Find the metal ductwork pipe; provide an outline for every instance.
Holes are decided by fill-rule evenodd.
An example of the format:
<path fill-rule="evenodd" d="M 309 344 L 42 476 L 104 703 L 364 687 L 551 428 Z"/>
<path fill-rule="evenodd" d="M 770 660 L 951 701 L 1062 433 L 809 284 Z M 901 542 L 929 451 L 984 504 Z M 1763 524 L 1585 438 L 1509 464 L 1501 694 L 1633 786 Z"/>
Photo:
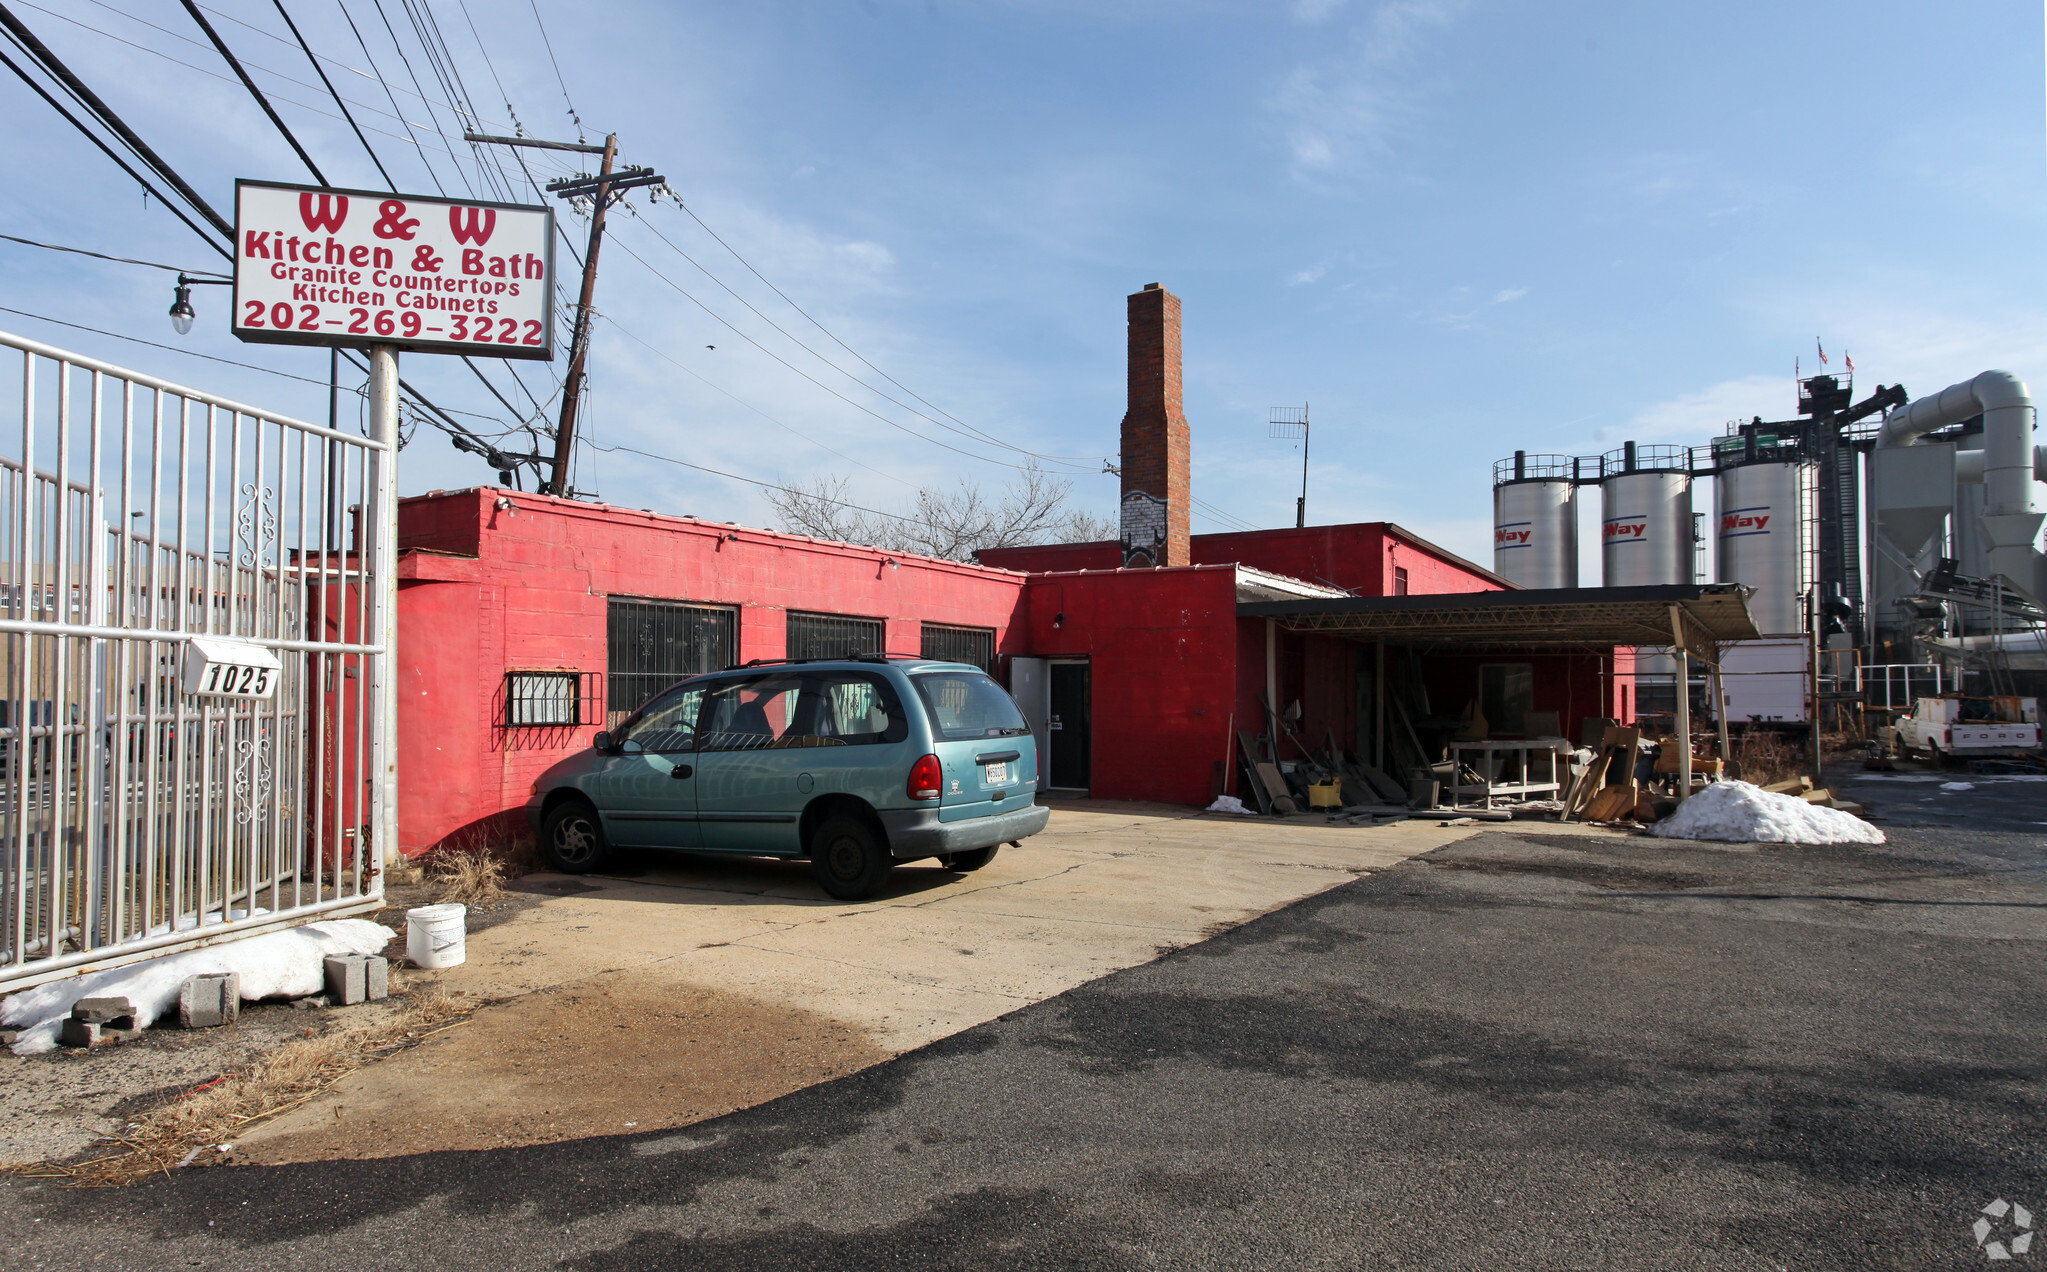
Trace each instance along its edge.
<path fill-rule="evenodd" d="M 2036 591 L 2036 539 L 2046 517 L 2035 504 L 2033 485 L 2041 457 L 2034 443 L 2035 412 L 2026 384 L 2011 373 L 1993 369 L 1894 411 L 1885 421 L 1878 435 L 1878 448 L 1907 446 L 1930 432 L 1982 415 L 1984 423 L 1982 458 L 1985 505 L 1979 524 L 1984 536 L 1991 570 L 2031 596 Z"/>

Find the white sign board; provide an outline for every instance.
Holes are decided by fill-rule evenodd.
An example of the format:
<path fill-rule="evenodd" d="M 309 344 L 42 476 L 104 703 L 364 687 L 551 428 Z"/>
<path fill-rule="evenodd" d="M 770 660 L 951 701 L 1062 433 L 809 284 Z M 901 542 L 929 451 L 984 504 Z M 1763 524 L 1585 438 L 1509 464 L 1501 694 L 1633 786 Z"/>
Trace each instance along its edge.
<path fill-rule="evenodd" d="M 248 342 L 357 347 L 387 343 L 406 350 L 534 360 L 553 359 L 553 212 L 549 208 L 238 180 L 237 184 L 233 335 Z"/>
<path fill-rule="evenodd" d="M 281 674 L 281 665 L 275 653 L 264 647 L 243 642 L 212 638 L 193 637 L 187 640 L 181 671 L 181 687 L 185 693 L 201 697 L 248 700 L 272 698 Z"/>

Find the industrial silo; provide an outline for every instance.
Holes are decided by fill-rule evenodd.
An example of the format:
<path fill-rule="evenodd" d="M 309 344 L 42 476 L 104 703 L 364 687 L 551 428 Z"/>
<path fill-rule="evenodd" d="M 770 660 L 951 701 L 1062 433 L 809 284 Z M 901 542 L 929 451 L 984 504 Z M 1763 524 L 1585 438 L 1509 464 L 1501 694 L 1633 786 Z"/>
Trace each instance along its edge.
<path fill-rule="evenodd" d="M 1693 520 L 1689 450 L 1678 446 L 1639 446 L 1632 441 L 1602 457 L 1602 584 L 1609 587 L 1694 583 L 1696 541 Z"/>
<path fill-rule="evenodd" d="M 1517 451 L 1512 459 L 1500 461 L 1494 465 L 1495 571 L 1521 586 L 1538 589 L 1571 588 L 1578 586 L 1578 549 L 1576 487 L 1571 456 L 1531 455 Z"/>
<path fill-rule="evenodd" d="M 1803 514 L 1804 465 L 1793 458 L 1790 446 L 1779 450 L 1775 439 L 1746 431 L 1738 447 L 1721 448 L 1716 457 L 1716 578 L 1723 583 L 1738 583 L 1753 589 L 1748 605 L 1759 633 L 1766 637 L 1795 635 L 1804 631 L 1804 580 L 1805 518 Z"/>

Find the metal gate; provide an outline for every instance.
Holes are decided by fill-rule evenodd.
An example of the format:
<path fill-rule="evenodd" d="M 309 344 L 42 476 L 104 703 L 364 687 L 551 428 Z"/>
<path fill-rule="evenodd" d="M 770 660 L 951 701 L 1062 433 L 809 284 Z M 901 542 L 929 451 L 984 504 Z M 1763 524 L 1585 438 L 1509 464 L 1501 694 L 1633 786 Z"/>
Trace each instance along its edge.
<path fill-rule="evenodd" d="M 393 453 L 383 442 L 319 427 L 0 332 L 0 389 L 20 406 L 16 429 L 0 417 L 0 991 L 217 940 L 373 908 L 381 903 L 380 828 L 394 825 L 385 720 L 393 545 L 385 541 Z M 192 635 L 248 642 L 271 650 L 283 668 L 269 700 L 204 699 L 182 692 L 179 669 Z"/>

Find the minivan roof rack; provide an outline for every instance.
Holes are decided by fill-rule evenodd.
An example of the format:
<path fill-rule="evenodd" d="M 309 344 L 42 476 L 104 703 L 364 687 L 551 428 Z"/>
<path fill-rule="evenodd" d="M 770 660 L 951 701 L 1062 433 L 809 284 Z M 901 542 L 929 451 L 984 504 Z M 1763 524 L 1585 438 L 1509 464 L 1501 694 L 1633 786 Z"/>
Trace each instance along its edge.
<path fill-rule="evenodd" d="M 885 664 L 892 659 L 910 661 L 932 661 L 919 655 L 893 654 L 873 652 L 811 657 L 790 657 L 754 659 L 743 663 L 728 664 L 723 670 L 749 669 L 760 666 L 789 665 L 824 662 L 859 662 Z"/>

